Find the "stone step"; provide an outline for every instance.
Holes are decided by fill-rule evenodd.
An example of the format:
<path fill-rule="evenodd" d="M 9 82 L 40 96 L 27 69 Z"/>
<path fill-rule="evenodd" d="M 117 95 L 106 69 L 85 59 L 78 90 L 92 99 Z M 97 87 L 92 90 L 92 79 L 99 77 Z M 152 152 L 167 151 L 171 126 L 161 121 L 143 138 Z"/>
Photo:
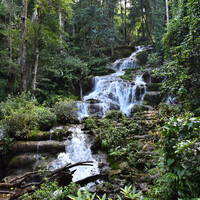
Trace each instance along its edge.
<path fill-rule="evenodd" d="M 48 141 L 19 141 L 15 143 L 12 149 L 12 153 L 15 154 L 25 153 L 30 152 L 38 152 L 36 151 L 45 152 L 49 152 L 47 153 L 54 154 L 60 152 L 65 152 L 65 146 L 66 146 L 65 142 L 62 142 L 50 140 Z"/>

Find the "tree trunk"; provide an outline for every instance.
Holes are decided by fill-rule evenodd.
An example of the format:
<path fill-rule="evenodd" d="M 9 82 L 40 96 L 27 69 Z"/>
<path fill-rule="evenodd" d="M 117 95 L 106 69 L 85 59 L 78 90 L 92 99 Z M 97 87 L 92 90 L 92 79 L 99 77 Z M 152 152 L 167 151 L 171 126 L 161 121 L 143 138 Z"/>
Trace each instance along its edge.
<path fill-rule="evenodd" d="M 39 58 L 39 49 L 38 40 L 38 36 L 36 36 L 35 47 L 35 52 L 36 56 L 35 58 L 35 62 L 32 73 L 32 83 L 31 88 L 32 92 L 32 96 L 34 99 L 36 95 L 36 91 L 37 75 L 38 66 Z"/>
<path fill-rule="evenodd" d="M 22 4 L 23 8 L 21 15 L 21 53 L 20 59 L 21 73 L 21 88 L 23 92 L 27 90 L 26 69 L 26 47 L 27 39 L 26 41 L 27 24 L 27 12 L 28 4 L 28 0 L 22 0 Z"/>
<path fill-rule="evenodd" d="M 122 0 L 120 0 L 121 13 L 121 17 L 123 30 L 123 38 L 126 38 L 125 37 L 125 33 L 124 26 L 124 22 L 123 11 L 123 7 Z M 125 40 L 126 39 L 124 39 L 124 40 Z"/>
<path fill-rule="evenodd" d="M 169 13 L 168 0 L 166 0 L 166 13 L 167 23 L 167 27 L 169 23 Z"/>
<path fill-rule="evenodd" d="M 145 37 L 144 24 L 144 19 L 143 18 L 144 16 L 142 14 L 142 37 L 144 38 Z"/>
<path fill-rule="evenodd" d="M 125 0 L 125 5 L 124 3 L 125 7 L 125 12 L 124 25 L 124 42 L 126 46 L 127 42 L 127 0 Z"/>
<path fill-rule="evenodd" d="M 11 18 L 11 11 L 9 14 L 9 53 L 11 63 L 13 59 L 12 44 L 12 36 L 11 29 L 12 31 Z M 10 5 L 10 2 L 9 3 Z M 11 5 L 10 6 L 11 8 Z"/>
<path fill-rule="evenodd" d="M 60 32 L 60 39 L 61 49 L 64 49 L 63 48 L 63 38 L 62 34 L 64 27 L 63 19 L 61 10 L 59 10 L 59 18 Z M 62 51 L 63 50 L 61 50 L 61 51 Z"/>
<path fill-rule="evenodd" d="M 149 30 L 147 21 L 144 16 L 142 16 L 144 19 L 146 27 L 147 33 L 151 42 L 152 45 L 154 45 L 153 39 Z"/>
<path fill-rule="evenodd" d="M 34 20 L 36 24 L 35 39 L 35 61 L 32 71 L 32 78 L 31 87 L 32 97 L 35 98 L 36 96 L 37 77 L 38 66 L 40 53 L 39 48 L 39 40 L 41 28 L 41 23 L 39 11 L 37 10 L 40 10 L 36 8 L 35 12 L 34 13 L 32 21 L 33 21 L 34 24 Z"/>
<path fill-rule="evenodd" d="M 111 44 L 111 56 L 114 57 L 114 46 L 112 41 Z"/>

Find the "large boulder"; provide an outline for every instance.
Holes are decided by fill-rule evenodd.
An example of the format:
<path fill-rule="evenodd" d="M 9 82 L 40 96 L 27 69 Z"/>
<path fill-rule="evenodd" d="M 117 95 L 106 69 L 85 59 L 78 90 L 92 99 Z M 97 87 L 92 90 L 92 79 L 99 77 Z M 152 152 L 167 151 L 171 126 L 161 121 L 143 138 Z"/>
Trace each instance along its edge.
<path fill-rule="evenodd" d="M 145 72 L 142 76 L 143 80 L 147 83 L 150 83 L 151 81 L 151 76 L 149 72 L 150 71 L 145 71 Z"/>
<path fill-rule="evenodd" d="M 132 114 L 135 113 L 139 112 L 148 111 L 153 109 L 151 106 L 143 105 L 136 104 L 132 107 L 131 112 Z"/>

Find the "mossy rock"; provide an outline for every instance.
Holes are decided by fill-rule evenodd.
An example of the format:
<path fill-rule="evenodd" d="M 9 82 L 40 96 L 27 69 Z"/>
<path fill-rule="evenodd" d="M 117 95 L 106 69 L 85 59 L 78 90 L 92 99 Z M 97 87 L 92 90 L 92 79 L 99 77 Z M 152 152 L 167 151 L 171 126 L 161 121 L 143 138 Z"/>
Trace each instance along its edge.
<path fill-rule="evenodd" d="M 23 154 L 15 156 L 11 159 L 11 160 L 9 164 L 9 168 L 11 169 L 12 168 L 18 168 L 28 166 L 32 164 L 36 161 L 36 154 Z"/>
<path fill-rule="evenodd" d="M 50 132 L 48 131 L 33 130 L 31 130 L 31 132 L 27 135 L 26 140 L 29 141 L 37 141 L 48 140 L 50 136 Z"/>
<path fill-rule="evenodd" d="M 151 106 L 141 105 L 136 104 L 132 107 L 131 112 L 131 113 L 135 113 L 140 112 L 151 110 L 153 109 Z"/>
<path fill-rule="evenodd" d="M 143 103 L 144 105 L 148 105 L 153 106 L 157 105 L 161 102 L 163 98 L 163 94 L 160 92 L 150 91 L 152 92 L 147 92 L 145 95 L 143 101 L 144 99 Z"/>

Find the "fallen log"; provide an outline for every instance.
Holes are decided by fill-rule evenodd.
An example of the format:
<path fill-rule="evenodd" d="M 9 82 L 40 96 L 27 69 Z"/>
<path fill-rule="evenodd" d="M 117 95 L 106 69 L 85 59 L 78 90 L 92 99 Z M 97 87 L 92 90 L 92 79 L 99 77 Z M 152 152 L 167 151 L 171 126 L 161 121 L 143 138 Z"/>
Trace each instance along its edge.
<path fill-rule="evenodd" d="M 71 181 L 72 183 L 72 177 L 73 173 L 77 170 L 70 171 L 69 169 L 70 169 L 77 166 L 93 166 L 93 162 L 91 161 L 87 161 L 83 162 L 79 162 L 74 164 L 67 165 L 61 168 L 54 170 L 48 170 L 38 171 L 28 172 L 24 174 L 9 180 L 3 183 L 0 183 L 0 193 L 3 194 L 12 194 L 8 200 L 12 200 L 16 199 L 26 193 L 30 193 L 33 192 L 39 188 L 41 184 L 46 182 L 47 179 L 51 181 L 57 180 L 60 185 L 68 185 Z"/>

